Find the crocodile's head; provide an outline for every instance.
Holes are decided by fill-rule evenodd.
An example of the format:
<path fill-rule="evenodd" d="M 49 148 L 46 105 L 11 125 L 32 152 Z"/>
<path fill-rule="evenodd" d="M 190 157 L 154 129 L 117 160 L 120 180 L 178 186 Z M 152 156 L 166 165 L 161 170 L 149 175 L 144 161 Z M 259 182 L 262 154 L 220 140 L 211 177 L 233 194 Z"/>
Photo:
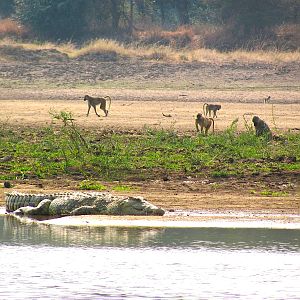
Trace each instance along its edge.
<path fill-rule="evenodd" d="M 160 216 L 164 215 L 165 211 L 162 209 L 152 204 L 147 201 L 142 197 L 123 197 L 125 198 L 121 199 L 112 202 L 108 205 L 107 209 L 107 213 L 113 215 L 156 215 Z"/>

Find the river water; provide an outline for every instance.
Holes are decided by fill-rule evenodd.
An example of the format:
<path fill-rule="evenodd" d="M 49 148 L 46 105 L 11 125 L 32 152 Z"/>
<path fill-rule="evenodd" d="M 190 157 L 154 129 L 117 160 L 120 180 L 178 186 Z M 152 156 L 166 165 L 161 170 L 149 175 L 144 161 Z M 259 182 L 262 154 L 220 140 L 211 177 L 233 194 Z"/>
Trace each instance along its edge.
<path fill-rule="evenodd" d="M 156 228 L 96 227 L 67 227 L 36 224 L 25 224 L 11 216 L 0 216 L 0 299 L 300 299 L 300 230 L 277 229 L 213 228 Z"/>

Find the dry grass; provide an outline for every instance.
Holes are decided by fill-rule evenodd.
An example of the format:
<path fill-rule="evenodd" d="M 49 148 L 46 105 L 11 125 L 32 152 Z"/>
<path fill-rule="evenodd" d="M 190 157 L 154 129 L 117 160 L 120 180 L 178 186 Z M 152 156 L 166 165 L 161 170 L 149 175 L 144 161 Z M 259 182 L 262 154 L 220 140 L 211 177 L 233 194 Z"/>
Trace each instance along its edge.
<path fill-rule="evenodd" d="M 181 26 L 176 29 L 176 31 L 167 31 L 163 30 L 159 27 L 152 26 L 151 29 L 146 30 L 137 32 L 135 32 L 135 38 L 140 44 L 145 45 L 158 45 L 169 46 L 173 48 L 180 48 L 190 46 L 193 40 L 195 35 L 194 30 L 191 26 L 187 27 L 185 26 Z"/>
<path fill-rule="evenodd" d="M 117 42 L 117 41 L 105 39 L 98 39 L 87 44 L 81 48 L 79 49 L 73 49 L 73 51 L 69 53 L 67 53 L 71 58 L 75 58 L 81 56 L 83 56 L 89 54 L 101 53 L 114 52 L 118 55 L 127 57 L 136 56 L 136 54 L 134 48 L 126 47 L 122 44 Z"/>
<path fill-rule="evenodd" d="M 274 63 L 283 62 L 300 62 L 300 51 L 298 50 L 286 52 L 276 50 L 272 51 L 253 51 L 237 50 L 229 52 L 221 52 L 216 50 L 203 48 L 195 49 L 184 48 L 182 49 L 177 49 L 170 46 L 146 46 L 126 45 L 113 40 L 99 39 L 91 42 L 78 49 L 73 43 L 58 44 L 50 43 L 22 43 L 6 38 L 1 40 L 0 41 L 0 46 L 22 47 L 26 50 L 32 50 L 55 49 L 60 52 L 67 54 L 71 58 L 75 58 L 89 54 L 114 53 L 118 56 L 138 58 L 176 62 L 209 62 L 218 63 L 235 62 L 235 61 L 247 63 L 258 62 Z"/>
<path fill-rule="evenodd" d="M 72 43 L 60 44 L 56 44 L 49 42 L 38 43 L 32 42 L 20 42 L 9 38 L 5 38 L 0 40 L 0 46 L 20 47 L 26 50 L 34 50 L 32 51 L 39 50 L 44 50 L 55 49 L 60 52 L 68 54 L 74 51 L 75 47 Z"/>
<path fill-rule="evenodd" d="M 275 28 L 275 33 L 278 39 L 288 47 L 286 48 L 295 48 L 295 49 L 300 47 L 300 24 L 284 24 Z"/>

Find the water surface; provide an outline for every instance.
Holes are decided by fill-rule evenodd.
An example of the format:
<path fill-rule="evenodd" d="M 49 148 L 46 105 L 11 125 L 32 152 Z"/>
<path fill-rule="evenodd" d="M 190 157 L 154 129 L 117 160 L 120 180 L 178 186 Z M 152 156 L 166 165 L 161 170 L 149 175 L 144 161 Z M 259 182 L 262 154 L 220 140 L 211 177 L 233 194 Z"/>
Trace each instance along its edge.
<path fill-rule="evenodd" d="M 105 227 L 67 227 L 20 223 L 18 219 L 10 216 L 0 216 L 0 299 L 213 299 L 300 299 L 300 230 L 258 229 L 200 228 L 147 228 Z"/>

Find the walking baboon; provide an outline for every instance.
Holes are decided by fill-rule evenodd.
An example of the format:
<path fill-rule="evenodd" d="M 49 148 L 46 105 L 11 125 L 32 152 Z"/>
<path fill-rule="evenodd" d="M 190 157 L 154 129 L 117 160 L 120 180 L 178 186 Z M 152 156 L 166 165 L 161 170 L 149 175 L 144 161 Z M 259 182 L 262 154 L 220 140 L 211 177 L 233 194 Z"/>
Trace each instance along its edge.
<path fill-rule="evenodd" d="M 211 116 L 211 111 L 213 111 L 213 118 L 216 117 L 217 117 L 217 111 L 221 109 L 221 105 L 215 104 L 210 104 L 204 103 L 203 108 L 204 115 L 207 116 L 208 113 L 210 118 Z"/>
<path fill-rule="evenodd" d="M 256 134 L 256 136 L 265 136 L 269 139 L 273 138 L 272 137 L 272 133 L 269 127 L 266 123 L 266 122 L 261 119 L 257 116 L 254 116 L 252 120 L 253 123 L 255 128 Z"/>
<path fill-rule="evenodd" d="M 201 133 L 203 133 L 203 129 L 204 129 L 204 133 L 206 136 L 209 129 L 210 129 L 211 125 L 213 125 L 212 130 L 214 133 L 214 119 L 212 118 L 208 118 L 204 117 L 201 113 L 198 113 L 196 117 L 195 122 L 197 132 L 199 132 L 199 127 L 200 125 Z"/>
<path fill-rule="evenodd" d="M 108 114 L 108 110 L 110 109 L 111 103 L 111 98 L 108 96 L 95 98 L 88 95 L 85 95 L 84 97 L 84 101 L 88 101 L 88 108 L 87 115 L 88 117 L 91 106 L 93 107 L 97 116 L 100 117 L 96 110 L 96 106 L 100 104 L 100 109 L 104 111 L 106 117 Z M 109 101 L 109 105 L 108 109 L 106 108 L 107 98 Z"/>
<path fill-rule="evenodd" d="M 268 98 L 264 98 L 264 102 L 265 104 L 270 102 L 271 96 L 266 97 Z"/>

